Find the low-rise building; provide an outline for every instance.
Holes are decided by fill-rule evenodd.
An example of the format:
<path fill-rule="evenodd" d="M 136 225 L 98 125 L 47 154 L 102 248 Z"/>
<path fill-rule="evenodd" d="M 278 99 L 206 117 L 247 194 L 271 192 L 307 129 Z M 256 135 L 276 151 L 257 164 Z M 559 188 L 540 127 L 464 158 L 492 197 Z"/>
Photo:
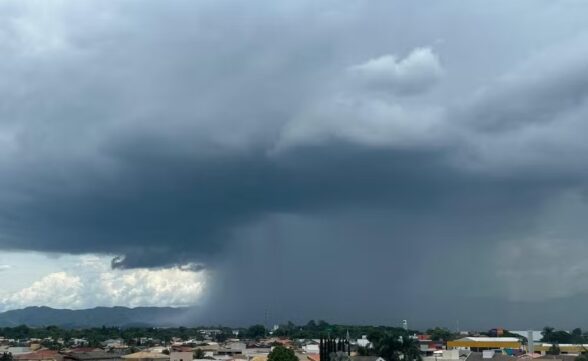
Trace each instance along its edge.
<path fill-rule="evenodd" d="M 121 358 L 126 361 L 169 361 L 171 356 L 161 353 L 145 352 L 143 351 L 122 356 Z"/>
<path fill-rule="evenodd" d="M 350 359 L 352 361 L 385 361 L 382 357 L 376 356 L 351 356 Z"/>
<path fill-rule="evenodd" d="M 467 337 L 456 340 L 447 342 L 447 349 L 465 349 L 478 352 L 485 350 L 494 350 L 496 349 L 500 350 L 507 349 L 522 349 L 522 343 L 518 338 L 512 337 Z"/>
<path fill-rule="evenodd" d="M 15 361 L 64 361 L 64 356 L 57 351 L 49 350 L 41 350 L 35 352 L 25 353 L 12 356 Z"/>
<path fill-rule="evenodd" d="M 64 361 L 121 361 L 121 355 L 116 353 L 100 351 L 78 352 L 73 351 L 64 356 Z"/>
<path fill-rule="evenodd" d="M 564 355 L 569 354 L 573 355 L 577 355 L 584 352 L 587 352 L 588 348 L 588 344 L 557 344 L 560 350 L 560 354 Z M 552 343 L 534 343 L 534 352 L 542 355 L 546 355 L 549 350 L 552 346 Z"/>
<path fill-rule="evenodd" d="M 482 352 L 472 352 L 466 359 L 466 361 L 517 361 L 519 358 L 512 356 L 508 355 L 498 352 L 493 351 L 495 350 L 486 350 Z"/>
<path fill-rule="evenodd" d="M 193 354 L 190 350 L 190 352 L 182 351 L 172 351 L 169 356 L 170 356 L 170 361 L 192 361 L 193 359 Z"/>

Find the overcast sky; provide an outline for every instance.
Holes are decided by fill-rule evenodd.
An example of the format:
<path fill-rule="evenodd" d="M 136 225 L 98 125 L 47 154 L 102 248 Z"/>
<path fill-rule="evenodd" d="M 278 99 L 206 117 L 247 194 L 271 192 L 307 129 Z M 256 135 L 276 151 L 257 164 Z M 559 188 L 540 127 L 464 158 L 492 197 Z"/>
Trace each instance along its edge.
<path fill-rule="evenodd" d="M 197 322 L 244 324 L 269 320 L 273 322 L 320 320 L 398 325 L 403 318 L 415 327 L 442 325 L 454 328 L 458 319 L 462 328 L 588 326 L 588 317 L 578 313 L 588 300 L 588 186 L 588 3 L 579 0 L 461 1 L 355 1 L 278 0 L 240 1 L 17 1 L 0 2 L 0 310 L 35 305 L 74 308 L 114 305 L 198 306 L 186 317 Z"/>

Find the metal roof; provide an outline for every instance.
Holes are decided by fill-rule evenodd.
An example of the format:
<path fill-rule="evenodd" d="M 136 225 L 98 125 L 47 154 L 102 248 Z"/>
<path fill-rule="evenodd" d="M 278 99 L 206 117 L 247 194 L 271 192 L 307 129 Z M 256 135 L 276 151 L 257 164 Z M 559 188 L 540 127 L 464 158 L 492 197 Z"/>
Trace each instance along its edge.
<path fill-rule="evenodd" d="M 513 337 L 466 337 L 455 341 L 461 341 L 480 342 L 519 342 L 521 341 L 517 338 Z"/>

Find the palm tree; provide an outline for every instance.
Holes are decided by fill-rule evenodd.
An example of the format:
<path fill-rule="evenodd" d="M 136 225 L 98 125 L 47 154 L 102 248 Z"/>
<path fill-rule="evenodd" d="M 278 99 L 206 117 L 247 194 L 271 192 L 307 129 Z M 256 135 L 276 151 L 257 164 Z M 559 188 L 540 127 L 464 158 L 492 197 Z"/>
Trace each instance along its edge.
<path fill-rule="evenodd" d="M 543 337 L 542 336 L 542 341 L 546 342 L 550 342 L 552 339 L 554 331 L 554 328 L 552 327 L 547 326 L 545 327 L 544 327 L 542 332 L 541 333 Z"/>
<path fill-rule="evenodd" d="M 422 357 L 420 351 L 420 346 L 417 340 L 409 336 L 402 336 L 401 340 L 402 342 L 401 351 L 404 356 L 404 361 L 421 361 Z"/>
<path fill-rule="evenodd" d="M 396 361 L 401 360 L 399 356 L 402 344 L 398 335 L 386 334 L 374 342 L 375 349 L 378 355 L 383 358 L 387 361 Z"/>

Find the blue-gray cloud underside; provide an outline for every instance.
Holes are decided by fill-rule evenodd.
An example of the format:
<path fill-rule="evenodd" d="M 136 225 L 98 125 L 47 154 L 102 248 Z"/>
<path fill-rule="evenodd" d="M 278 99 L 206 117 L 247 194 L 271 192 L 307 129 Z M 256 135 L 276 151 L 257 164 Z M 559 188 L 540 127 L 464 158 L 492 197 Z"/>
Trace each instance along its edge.
<path fill-rule="evenodd" d="M 421 321 L 449 322 L 469 312 L 461 297 L 501 306 L 491 313 L 507 319 L 522 301 L 580 297 L 588 288 L 582 255 L 585 250 L 586 135 L 588 81 L 585 22 L 573 6 L 530 2 L 492 4 L 492 11 L 480 13 L 477 5 L 452 2 L 421 7 L 401 2 L 376 2 L 333 7 L 302 2 L 293 6 L 180 2 L 178 9 L 151 2 L 50 5 L 42 11 L 8 2 L 0 18 L 13 19 L 0 28 L 1 61 L 0 108 L 0 249 L 119 255 L 112 264 L 121 268 L 204 265 L 213 271 L 209 302 L 212 309 L 227 310 L 233 319 L 256 320 L 270 307 L 276 319 L 332 318 L 394 321 L 410 316 Z M 577 20 L 560 27 L 551 12 L 566 14 Z M 422 308 L 451 311 L 437 320 Z M 558 257 L 565 255 L 570 268 L 559 266 Z M 523 8 L 530 15 L 522 22 L 517 15 Z M 266 284 L 276 293 L 268 298 Z M 556 29 L 539 34 L 536 29 Z"/>

